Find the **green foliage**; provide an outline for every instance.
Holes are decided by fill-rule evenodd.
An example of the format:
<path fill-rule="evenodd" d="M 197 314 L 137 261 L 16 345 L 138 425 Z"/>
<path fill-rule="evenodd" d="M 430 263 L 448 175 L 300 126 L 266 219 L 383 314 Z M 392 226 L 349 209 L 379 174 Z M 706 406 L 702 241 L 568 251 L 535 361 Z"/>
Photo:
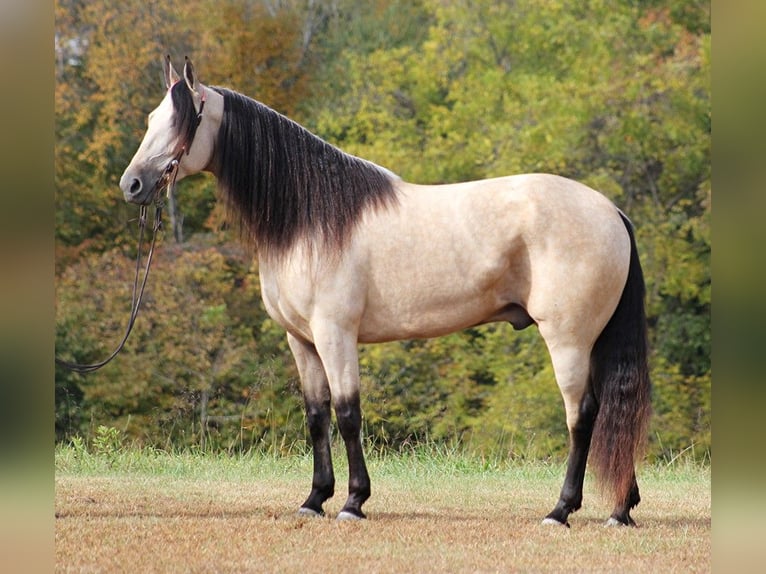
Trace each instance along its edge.
<path fill-rule="evenodd" d="M 710 36 L 703 23 L 707 5 L 612 4 L 597 0 L 579 3 L 525 1 L 511 4 L 486 0 L 478 2 L 425 3 L 427 32 L 413 42 L 362 54 L 351 48 L 344 52 L 348 72 L 343 92 L 333 106 L 318 106 L 315 129 L 348 150 L 393 169 L 406 179 L 427 183 L 473 179 L 518 172 L 549 171 L 577 178 L 603 191 L 627 212 L 636 224 L 648 289 L 656 401 L 653 453 L 660 456 L 694 442 L 702 455 L 709 449 L 710 323 Z M 500 448 L 512 453 L 555 454 L 565 450 L 560 404 L 543 348 L 533 335 L 524 334 L 510 354 L 482 341 L 486 363 L 499 356 L 511 363 L 535 350 L 536 361 L 512 377 L 496 368 L 476 418 L 470 414 L 481 385 L 466 388 L 466 381 L 487 380 L 485 366 L 473 363 L 464 353 L 470 333 L 446 338 L 444 355 L 431 353 L 432 343 L 402 344 L 406 355 L 396 358 L 393 346 L 385 351 L 389 358 L 366 366 L 395 390 L 378 396 L 373 385 L 374 409 L 386 418 L 370 420 L 400 435 L 399 420 L 418 436 L 441 436 L 439 428 L 467 437 L 481 449 Z M 398 400 L 403 386 L 430 398 L 426 401 Z M 458 369 L 438 369 L 442 363 Z"/>
<path fill-rule="evenodd" d="M 93 445 L 95 453 L 102 456 L 112 456 L 117 453 L 122 449 L 122 444 L 123 440 L 122 433 L 117 429 L 113 427 L 107 427 L 101 424 L 96 430 L 96 434 L 93 440 Z"/>
<path fill-rule="evenodd" d="M 57 352 L 82 363 L 102 358 L 120 338 L 127 317 L 135 231 L 115 184 L 144 132 L 145 117 L 162 95 L 160 59 L 165 53 L 195 57 L 205 83 L 228 85 L 293 116 L 331 142 L 420 183 L 460 181 L 520 172 L 549 171 L 581 180 L 611 197 L 634 221 L 647 284 L 655 410 L 649 455 L 667 460 L 692 447 L 698 457 L 709 456 L 711 395 L 710 328 L 711 283 L 710 62 L 709 3 L 694 1 L 499 1 L 379 0 L 361 3 L 348 0 L 263 2 L 57 0 L 56 130 Z M 127 349 L 110 367 L 87 377 L 56 370 L 56 438 L 99 436 L 99 427 L 120 429 L 126 439 L 147 444 L 244 451 L 257 445 L 280 453 L 306 441 L 296 371 L 282 332 L 262 311 L 257 271 L 249 256 L 231 242 L 209 176 L 184 181 L 178 189 L 187 242 L 176 246 L 162 245 L 143 312 Z M 428 441 L 511 458 L 564 458 L 567 445 L 563 411 L 545 346 L 533 327 L 517 334 L 508 325 L 490 325 L 439 339 L 363 347 L 360 358 L 367 439 L 382 450 Z"/>
<path fill-rule="evenodd" d="M 176 247 L 166 245 L 157 254 L 139 318 L 126 348 L 108 367 L 84 377 L 57 368 L 57 401 L 56 431 L 59 439 L 74 434 L 87 434 L 90 427 L 109 424 L 123 429 L 130 438 L 151 444 L 169 442 L 235 449 L 247 448 L 254 442 L 278 440 L 271 435 L 291 431 L 300 437 L 302 424 L 294 383 L 295 374 L 286 352 L 274 348 L 269 326 L 263 326 L 265 337 L 252 328 L 267 321 L 259 305 L 259 290 L 256 277 L 239 245 L 217 244 L 198 236 L 195 240 Z M 134 262 L 114 251 L 90 257 L 69 268 L 59 281 L 57 319 L 57 353 L 80 362 L 92 362 L 107 355 L 120 337 L 128 314 Z"/>

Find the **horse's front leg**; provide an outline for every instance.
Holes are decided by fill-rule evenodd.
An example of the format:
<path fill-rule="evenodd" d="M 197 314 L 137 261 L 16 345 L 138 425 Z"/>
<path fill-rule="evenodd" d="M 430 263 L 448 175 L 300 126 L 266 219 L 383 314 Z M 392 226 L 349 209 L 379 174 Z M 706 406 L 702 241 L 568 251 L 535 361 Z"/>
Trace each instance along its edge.
<path fill-rule="evenodd" d="M 319 332 L 315 331 L 315 343 L 328 377 L 339 430 L 345 444 L 349 467 L 349 483 L 348 498 L 338 516 L 338 520 L 351 520 L 367 518 L 360 507 L 371 495 L 370 480 L 364 457 L 361 434 L 362 422 L 359 388 L 359 372 L 356 336 L 339 329 L 330 328 Z"/>
<path fill-rule="evenodd" d="M 365 462 L 361 437 L 362 417 L 358 391 L 355 395 L 334 400 L 335 409 L 338 426 L 346 447 L 349 466 L 349 481 L 348 498 L 337 518 L 341 520 L 350 520 L 367 518 L 361 509 L 362 504 L 369 498 L 371 493 L 370 480 Z"/>
<path fill-rule="evenodd" d="M 299 510 L 299 514 L 310 516 L 324 516 L 323 503 L 334 494 L 335 480 L 331 458 L 330 437 L 331 402 L 329 385 L 322 363 L 313 344 L 305 342 L 288 334 L 288 342 L 296 361 L 301 381 L 309 432 L 311 437 L 313 452 L 313 476 L 311 493 Z"/>

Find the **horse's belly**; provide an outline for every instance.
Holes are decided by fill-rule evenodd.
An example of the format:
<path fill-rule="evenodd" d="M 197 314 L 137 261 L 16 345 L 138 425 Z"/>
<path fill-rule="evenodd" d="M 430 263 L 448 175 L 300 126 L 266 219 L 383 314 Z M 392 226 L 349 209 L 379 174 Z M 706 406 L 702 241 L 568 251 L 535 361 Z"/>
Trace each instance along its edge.
<path fill-rule="evenodd" d="M 519 229 L 520 221 L 481 209 L 482 203 L 464 201 L 448 207 L 441 203 L 440 209 L 421 209 L 421 216 L 388 220 L 383 218 L 365 231 L 362 269 L 366 285 L 366 299 L 359 326 L 359 342 L 378 342 L 401 339 L 436 337 L 489 321 L 511 303 L 523 303 L 529 287 L 528 259 Z M 431 217 L 423 218 L 422 213 L 428 213 Z M 440 205 L 433 199 L 430 205 Z"/>
<path fill-rule="evenodd" d="M 449 276 L 438 272 L 429 273 L 421 268 L 418 273 L 409 279 L 401 278 L 378 285 L 369 290 L 365 307 L 359 323 L 359 341 L 367 343 L 404 339 L 437 337 L 492 320 L 503 308 L 514 300 L 514 294 L 508 281 L 499 278 L 489 281 L 478 280 L 470 274 Z"/>
<path fill-rule="evenodd" d="M 358 339 L 360 343 L 374 343 L 397 340 L 409 339 L 430 338 L 444 335 L 486 322 L 486 316 L 492 314 L 482 305 L 470 305 L 462 304 L 446 306 L 440 309 L 431 307 L 400 313 L 395 316 L 384 313 L 366 313 L 360 322 Z"/>

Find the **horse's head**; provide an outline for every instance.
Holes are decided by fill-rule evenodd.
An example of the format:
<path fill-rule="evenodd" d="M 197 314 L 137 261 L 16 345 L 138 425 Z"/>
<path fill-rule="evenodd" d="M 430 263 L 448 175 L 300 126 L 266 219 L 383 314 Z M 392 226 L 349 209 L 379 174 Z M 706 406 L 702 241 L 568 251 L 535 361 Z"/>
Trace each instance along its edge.
<path fill-rule="evenodd" d="M 168 56 L 163 64 L 167 93 L 156 109 L 149 114 L 147 131 L 136 153 L 121 178 L 120 185 L 126 201 L 139 204 L 150 204 L 173 177 L 177 180 L 205 169 L 211 161 L 223 111 L 223 97 L 215 91 L 201 84 L 195 75 L 191 61 L 187 58 L 183 72 L 183 79 L 178 76 Z"/>

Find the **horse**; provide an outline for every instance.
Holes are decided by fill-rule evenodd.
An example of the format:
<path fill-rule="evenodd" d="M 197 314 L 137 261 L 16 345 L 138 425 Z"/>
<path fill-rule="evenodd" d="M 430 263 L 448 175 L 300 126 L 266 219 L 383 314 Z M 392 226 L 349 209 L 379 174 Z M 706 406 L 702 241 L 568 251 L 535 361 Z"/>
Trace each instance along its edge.
<path fill-rule="evenodd" d="M 298 369 L 313 457 L 311 492 L 297 512 L 304 516 L 325 516 L 323 505 L 335 492 L 330 433 L 332 409 L 349 461 L 348 497 L 336 520 L 365 519 L 362 507 L 372 493 L 363 450 L 358 345 L 438 336 L 492 322 L 509 322 L 517 331 L 535 324 L 547 347 L 564 406 L 569 439 L 567 466 L 559 498 L 542 523 L 569 526 L 569 515 L 581 508 L 586 464 L 590 460 L 602 487 L 615 501 L 608 525 L 636 525 L 629 512 L 641 501 L 634 468 L 645 443 L 651 409 L 644 279 L 631 222 L 608 198 L 579 182 L 552 174 L 524 174 L 444 185 L 417 185 L 370 161 L 346 153 L 262 103 L 227 88 L 202 85 L 188 57 L 180 77 L 168 57 L 164 60 L 165 96 L 149 115 L 147 131 L 119 183 L 126 202 L 145 205 L 157 200 L 171 172 L 177 180 L 205 170 L 217 179 L 219 196 L 257 258 L 263 303 L 268 313 L 284 330 Z"/>

